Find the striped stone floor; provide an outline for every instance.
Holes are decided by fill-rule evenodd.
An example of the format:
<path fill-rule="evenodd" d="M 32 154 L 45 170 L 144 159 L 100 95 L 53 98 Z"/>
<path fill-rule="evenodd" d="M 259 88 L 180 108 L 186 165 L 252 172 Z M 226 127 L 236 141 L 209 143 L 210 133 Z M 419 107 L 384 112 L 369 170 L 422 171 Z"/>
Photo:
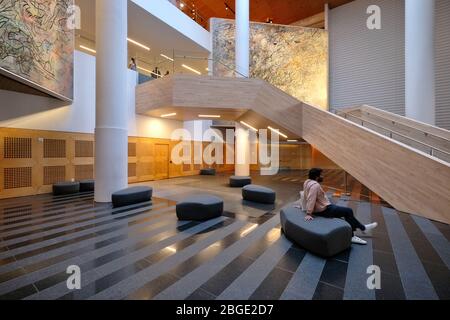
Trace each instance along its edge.
<path fill-rule="evenodd" d="M 364 186 L 352 181 L 350 197 L 336 197 L 332 200 L 341 205 L 350 206 L 362 222 L 376 221 L 380 226 L 367 238 L 368 246 L 355 246 L 330 260 L 319 258 L 294 245 L 281 234 L 279 226 L 279 208 L 296 199 L 303 176 L 285 174 L 276 177 L 256 178 L 256 182 L 274 187 L 280 195 L 274 208 L 251 206 L 239 200 L 239 191 L 230 191 L 223 183 L 226 178 L 194 177 L 151 183 L 155 188 L 155 198 L 151 202 L 115 209 L 107 205 L 94 205 L 92 193 L 56 197 L 45 195 L 0 201 L 0 299 L 233 299 L 365 299 L 450 299 L 450 229 L 448 225 L 405 214 L 383 205 L 380 199 L 364 197 Z M 223 217 L 202 223 L 177 221 L 175 214 L 175 202 L 187 194 L 200 192 L 216 194 L 225 197 L 226 211 Z M 69 276 L 65 271 L 70 264 L 81 267 L 81 290 L 69 290 L 65 282 Z M 381 268 L 381 289 L 371 290 L 367 288 L 367 269 L 371 264 Z"/>

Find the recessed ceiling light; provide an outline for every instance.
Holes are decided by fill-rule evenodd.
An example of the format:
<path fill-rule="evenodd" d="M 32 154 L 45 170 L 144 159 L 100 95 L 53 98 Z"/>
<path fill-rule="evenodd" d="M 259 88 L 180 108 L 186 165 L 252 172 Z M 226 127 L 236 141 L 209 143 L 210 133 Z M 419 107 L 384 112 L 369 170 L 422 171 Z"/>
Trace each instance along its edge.
<path fill-rule="evenodd" d="M 221 118 L 221 116 L 219 115 L 198 115 L 199 118 Z"/>
<path fill-rule="evenodd" d="M 269 126 L 268 125 L 268 129 L 275 133 L 276 133 L 281 136 L 287 139 L 288 137 L 284 134 L 280 132 L 280 131 Z"/>
<path fill-rule="evenodd" d="M 197 70 L 191 67 L 184 64 L 182 64 L 182 67 L 195 73 L 199 75 L 202 75 L 200 74 L 202 73 Z"/>
<path fill-rule="evenodd" d="M 178 114 L 176 113 L 169 113 L 171 114 L 166 114 L 160 116 L 163 118 L 176 116 Z"/>
<path fill-rule="evenodd" d="M 287 140 L 287 142 L 298 142 L 298 140 Z"/>
<path fill-rule="evenodd" d="M 180 5 L 181 8 L 184 8 L 185 4 L 181 2 Z"/>
<path fill-rule="evenodd" d="M 243 121 L 240 121 L 240 123 L 252 130 L 256 132 L 258 132 L 258 130 L 252 126 Z"/>
<path fill-rule="evenodd" d="M 173 63 L 174 59 L 167 56 L 163 54 L 160 54 L 161 56 L 168 60 L 172 61 Z"/>
<path fill-rule="evenodd" d="M 128 41 L 148 51 L 150 51 L 150 48 L 136 41 L 129 38 L 127 38 Z"/>
<path fill-rule="evenodd" d="M 82 45 L 79 46 L 79 47 L 87 51 L 94 53 L 96 53 L 96 50 L 92 49 Z"/>

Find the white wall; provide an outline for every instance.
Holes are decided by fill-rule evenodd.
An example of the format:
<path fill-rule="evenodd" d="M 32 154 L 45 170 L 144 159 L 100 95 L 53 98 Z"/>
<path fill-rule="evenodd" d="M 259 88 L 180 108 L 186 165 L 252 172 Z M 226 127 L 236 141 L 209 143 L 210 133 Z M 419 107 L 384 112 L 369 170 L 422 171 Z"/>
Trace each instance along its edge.
<path fill-rule="evenodd" d="M 93 134 L 95 127 L 95 57 L 75 50 L 74 63 L 74 100 L 72 105 L 66 105 L 54 99 L 0 90 L 0 101 L 2 101 L 0 109 L 0 127 L 72 132 L 89 133 Z M 183 122 L 153 118 L 135 114 L 135 88 L 137 80 L 136 72 L 129 70 L 128 75 L 128 95 L 129 135 L 142 137 L 169 138 L 173 130 L 183 127 Z"/>
<path fill-rule="evenodd" d="M 443 128 L 450 130 L 450 31 L 450 1 L 446 0 L 437 0 L 436 3 L 436 78 L 436 125 Z"/>
<path fill-rule="evenodd" d="M 194 121 L 185 121 L 184 124 L 184 129 L 188 130 L 191 134 L 191 138 L 196 141 L 211 141 L 210 137 L 206 137 L 204 140 L 205 136 L 205 134 L 204 136 L 206 130 L 210 129 L 211 125 L 212 125 L 212 121 L 208 120 L 196 120 Z"/>
<path fill-rule="evenodd" d="M 329 16 L 330 65 L 330 104 L 332 108 L 346 107 L 367 104 L 402 115 L 405 113 L 405 75 L 404 44 L 404 0 L 357 0 L 331 10 Z M 368 30 L 366 22 L 369 16 L 366 12 L 368 7 L 375 4 L 381 7 L 381 30 Z"/>
<path fill-rule="evenodd" d="M 367 104 L 402 115 L 405 113 L 405 0 L 357 0 L 330 10 L 329 19 L 330 54 L 330 106 L 334 108 Z M 436 0 L 436 126 L 450 130 L 450 32 L 450 0 Z M 370 30 L 366 27 L 367 7 L 373 4 L 381 7 L 382 30 Z"/>

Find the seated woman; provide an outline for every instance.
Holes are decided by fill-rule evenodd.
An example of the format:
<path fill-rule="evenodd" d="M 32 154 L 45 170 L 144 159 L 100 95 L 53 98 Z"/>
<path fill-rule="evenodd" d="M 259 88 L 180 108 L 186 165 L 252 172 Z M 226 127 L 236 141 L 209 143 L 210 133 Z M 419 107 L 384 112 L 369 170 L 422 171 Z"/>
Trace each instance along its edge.
<path fill-rule="evenodd" d="M 364 225 L 357 220 L 354 216 L 353 210 L 347 207 L 343 207 L 331 204 L 322 188 L 320 184 L 323 180 L 322 173 L 323 170 L 319 168 L 314 168 L 309 171 L 309 179 L 304 182 L 304 206 L 307 214 L 305 218 L 306 221 L 311 221 L 314 219 L 313 215 L 330 218 L 343 218 L 351 225 L 353 232 L 359 229 L 364 233 L 377 227 L 378 224 L 375 222 L 370 224 Z M 365 245 L 368 242 L 354 235 L 352 238 L 352 243 Z"/>

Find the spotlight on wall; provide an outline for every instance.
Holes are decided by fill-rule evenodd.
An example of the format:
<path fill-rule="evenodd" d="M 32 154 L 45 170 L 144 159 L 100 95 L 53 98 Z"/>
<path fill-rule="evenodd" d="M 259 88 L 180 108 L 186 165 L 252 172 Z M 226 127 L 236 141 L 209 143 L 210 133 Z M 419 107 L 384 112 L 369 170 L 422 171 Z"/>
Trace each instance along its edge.
<path fill-rule="evenodd" d="M 258 130 L 252 126 L 245 122 L 244 121 L 240 121 L 241 124 L 254 131 L 254 132 L 258 132 Z"/>
<path fill-rule="evenodd" d="M 177 115 L 177 113 L 171 113 L 167 114 L 161 115 L 162 118 L 172 117 Z"/>
<path fill-rule="evenodd" d="M 285 139 L 289 138 L 284 134 L 280 132 L 280 131 L 269 126 L 268 125 L 268 129 L 275 133 L 276 133 L 281 136 L 285 138 Z"/>
<path fill-rule="evenodd" d="M 224 1 L 225 9 L 227 11 L 231 11 L 234 15 L 235 13 L 235 11 L 225 2 Z"/>

